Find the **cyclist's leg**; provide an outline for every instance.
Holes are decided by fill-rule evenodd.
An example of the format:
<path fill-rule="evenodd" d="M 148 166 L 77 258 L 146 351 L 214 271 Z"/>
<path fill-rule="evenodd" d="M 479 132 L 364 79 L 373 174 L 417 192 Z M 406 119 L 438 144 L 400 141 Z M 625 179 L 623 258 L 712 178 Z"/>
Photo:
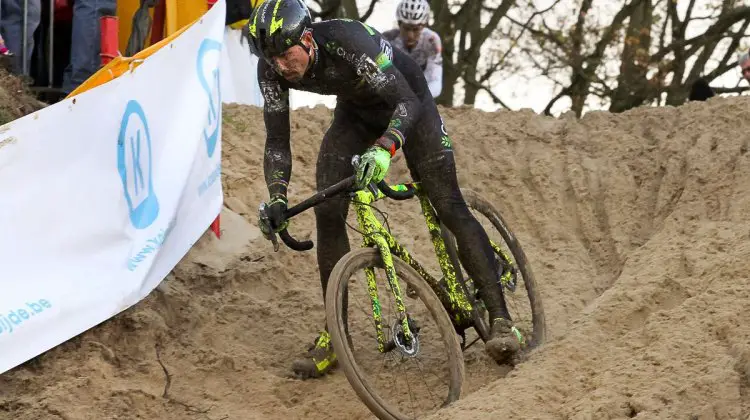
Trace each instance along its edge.
<path fill-rule="evenodd" d="M 458 183 L 451 139 L 449 137 L 435 105 L 430 100 L 424 106 L 420 120 L 407 138 L 404 149 L 408 164 L 413 177 L 421 182 L 440 219 L 454 235 L 458 245 L 459 257 L 462 264 L 478 286 L 480 296 L 485 304 L 493 323 L 492 332 L 493 338 L 487 347 L 496 359 L 505 359 L 517 349 L 518 343 L 509 341 L 511 324 L 510 317 L 499 282 L 499 267 L 487 235 L 480 223 L 474 218 L 462 196 Z"/>
<path fill-rule="evenodd" d="M 354 170 L 351 161 L 352 156 L 363 152 L 372 141 L 371 137 L 355 117 L 337 106 L 333 120 L 322 141 L 316 165 L 316 182 L 318 191 L 354 174 Z M 325 296 L 329 276 L 338 260 L 350 250 L 345 221 L 348 211 L 349 203 L 347 199 L 342 197 L 327 200 L 314 208 L 317 233 L 317 258 L 323 297 Z M 336 358 L 331 348 L 326 326 L 315 341 L 315 345 L 310 349 L 306 358 L 296 360 L 291 368 L 300 378 L 316 378 L 322 376 L 335 366 Z"/>
<path fill-rule="evenodd" d="M 374 141 L 375 135 L 367 130 L 360 120 L 350 112 L 337 107 L 334 113 L 334 121 L 327 131 L 322 141 L 316 165 L 316 189 L 321 190 L 355 174 L 351 160 L 354 155 L 363 153 Z M 350 250 L 345 222 L 349 207 L 349 201 L 344 197 L 327 200 L 314 208 L 316 218 L 317 240 L 317 258 L 321 283 L 324 299 L 327 286 L 328 278 L 336 263 Z"/>

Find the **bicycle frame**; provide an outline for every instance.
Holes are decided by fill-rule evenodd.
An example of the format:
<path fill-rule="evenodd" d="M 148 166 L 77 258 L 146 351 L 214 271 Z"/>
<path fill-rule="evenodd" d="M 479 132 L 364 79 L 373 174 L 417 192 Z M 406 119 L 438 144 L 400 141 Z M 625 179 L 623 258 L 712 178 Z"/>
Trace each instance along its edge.
<path fill-rule="evenodd" d="M 389 186 L 382 180 L 376 189 L 373 184 L 367 189 L 351 193 L 360 231 L 363 235 L 363 247 L 374 247 L 378 249 L 384 264 L 388 283 L 395 298 L 404 337 L 410 343 L 413 336 L 403 299 L 403 295 L 398 284 L 393 261 L 394 255 L 414 269 L 428 284 L 435 293 L 448 313 L 457 331 L 470 327 L 475 327 L 475 309 L 472 305 L 463 279 L 459 276 L 443 237 L 443 232 L 436 213 L 429 199 L 419 183 L 404 183 L 394 186 Z M 379 221 L 372 210 L 372 203 L 386 197 L 402 200 L 415 197 L 419 199 L 424 217 L 443 276 L 442 280 L 438 281 L 426 271 Z M 284 216 L 287 220 L 304 211 L 319 204 L 331 197 L 347 191 L 354 184 L 354 176 L 350 176 L 304 200 L 286 211 Z M 373 268 L 366 268 L 366 273 L 380 351 L 384 353 L 386 343 L 383 335 L 380 305 Z M 501 285 L 509 287 L 510 291 L 515 290 L 513 262 L 498 245 L 490 241 L 495 253 L 503 259 L 503 272 L 499 278 Z M 284 229 L 278 233 L 284 243 L 293 250 L 304 251 L 314 248 L 312 241 L 297 241 Z M 261 203 L 259 210 L 260 223 L 269 223 L 265 203 Z M 279 250 L 275 234 L 269 234 L 275 250 Z M 390 192 L 383 194 L 383 188 Z M 449 251 L 455 251 L 454 245 Z"/>
<path fill-rule="evenodd" d="M 371 204 L 386 197 L 379 189 L 376 194 L 366 189 L 355 192 L 352 200 L 360 230 L 363 234 L 363 247 L 377 247 L 384 263 L 388 283 L 394 296 L 404 336 L 409 343 L 412 338 L 412 332 L 408 324 L 408 318 L 403 301 L 403 295 L 398 283 L 392 259 L 395 256 L 411 266 L 420 276 L 424 278 L 435 292 L 456 325 L 466 325 L 473 322 L 472 306 L 457 280 L 455 268 L 449 257 L 435 210 L 418 183 L 408 184 L 416 189 L 416 196 L 419 200 L 445 282 L 445 287 L 424 269 L 380 222 L 372 209 Z M 373 267 L 365 269 L 375 324 L 379 351 L 384 353 L 386 341 L 383 332 L 379 298 Z M 406 183 L 392 186 L 392 190 L 403 191 L 407 189 Z"/>

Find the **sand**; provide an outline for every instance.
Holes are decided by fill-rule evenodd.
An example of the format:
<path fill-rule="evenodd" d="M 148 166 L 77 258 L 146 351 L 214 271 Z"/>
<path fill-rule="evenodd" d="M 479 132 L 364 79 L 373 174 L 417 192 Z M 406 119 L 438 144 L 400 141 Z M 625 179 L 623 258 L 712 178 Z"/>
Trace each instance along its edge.
<path fill-rule="evenodd" d="M 43 108 L 46 104 L 38 100 L 32 95 L 28 86 L 19 78 L 9 73 L 6 67 L 9 65 L 7 56 L 0 56 L 0 126 Z"/>
<path fill-rule="evenodd" d="M 592 111 L 582 119 L 541 117 L 530 111 L 487 113 L 471 109 L 441 109 L 453 137 L 462 185 L 478 190 L 501 211 L 521 241 L 541 287 L 548 325 L 548 342 L 513 369 L 494 365 L 477 346 L 466 354 L 468 378 L 463 399 L 431 418 L 586 419 L 750 419 L 750 222 L 749 98 L 715 98 L 674 108 L 643 108 L 616 115 Z M 259 234 L 255 220 L 256 207 L 266 196 L 262 174 L 263 123 L 260 109 L 233 105 L 224 107 L 223 182 L 226 196 L 221 241 L 207 233 L 159 287 L 142 302 L 105 323 L 0 376 L 0 419 L 362 419 L 373 418 L 354 394 L 341 370 L 320 380 L 302 381 L 290 377 L 289 365 L 313 339 L 325 318 L 313 251 L 300 254 L 283 248 L 277 254 Z M 292 120 L 294 164 L 290 201 L 296 202 L 313 192 L 316 151 L 331 114 L 326 108 L 294 111 Z M 415 203 L 384 204 L 404 244 L 424 259 L 430 257 L 430 244 Z M 315 239 L 313 215 L 303 214 L 291 225 L 294 235 Z M 407 175 L 402 159 L 394 165 L 390 178 L 403 180 Z"/>

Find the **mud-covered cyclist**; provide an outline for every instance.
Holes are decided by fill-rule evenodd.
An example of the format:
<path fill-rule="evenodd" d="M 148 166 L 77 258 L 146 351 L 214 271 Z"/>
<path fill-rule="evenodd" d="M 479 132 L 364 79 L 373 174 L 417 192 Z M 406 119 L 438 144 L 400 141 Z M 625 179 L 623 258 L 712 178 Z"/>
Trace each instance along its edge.
<path fill-rule="evenodd" d="M 356 170 L 357 187 L 362 188 L 385 177 L 393 155 L 402 149 L 413 178 L 421 182 L 439 217 L 455 235 L 462 263 L 479 287 L 479 293 L 492 319 L 491 338 L 486 347 L 491 356 L 500 362 L 506 361 L 519 347 L 498 281 L 498 266 L 486 233 L 470 212 L 459 190 L 451 142 L 420 67 L 404 51 L 392 48 L 379 32 L 358 21 L 334 20 L 312 23 L 307 7 L 298 0 L 266 0 L 251 14 L 247 30 L 251 51 L 260 58 L 258 65 L 258 82 L 264 98 L 264 118 L 267 134 L 264 159 L 264 171 L 270 197 L 267 211 L 271 226 L 261 226 L 279 232 L 288 225 L 282 216 L 287 206 L 287 193 L 291 172 L 289 88 L 338 97 L 333 120 L 323 139 L 317 159 L 316 188 L 322 189 L 354 174 L 351 157 L 361 155 L 360 164 Z M 323 294 L 333 267 L 350 249 L 345 225 L 348 203 L 345 199 L 331 199 L 315 208 L 317 235 L 317 257 Z M 300 377 L 320 377 L 335 365 L 336 357 L 331 347 L 328 333 L 325 327 L 306 357 L 293 363 L 293 370 Z"/>

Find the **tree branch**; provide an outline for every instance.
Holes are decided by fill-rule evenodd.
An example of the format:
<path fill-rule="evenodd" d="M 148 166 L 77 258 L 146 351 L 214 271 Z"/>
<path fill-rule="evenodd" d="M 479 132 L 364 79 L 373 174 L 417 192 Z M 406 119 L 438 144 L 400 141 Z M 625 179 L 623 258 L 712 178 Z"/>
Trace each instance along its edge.
<path fill-rule="evenodd" d="M 456 27 L 464 28 L 467 22 L 473 15 L 473 14 L 468 11 L 473 8 L 476 0 L 466 0 L 462 5 L 457 13 L 453 15 Z M 446 6 L 446 7 L 449 12 L 449 6 Z"/>
<path fill-rule="evenodd" d="M 702 41 L 707 41 L 721 35 L 738 22 L 744 19 L 750 18 L 750 6 L 742 6 L 734 9 L 719 17 L 717 21 L 712 25 L 702 34 L 696 36 L 688 40 L 682 39 L 672 43 L 652 56 L 650 62 L 655 63 L 660 61 L 671 52 L 681 50 L 688 46 L 691 46 Z M 696 48 L 694 48 L 693 53 L 703 45 L 702 43 Z"/>
<path fill-rule="evenodd" d="M 342 0 L 333 0 L 329 2 L 325 1 L 321 1 L 315 0 L 316 3 L 320 5 L 321 11 L 317 12 L 313 10 L 310 10 L 310 13 L 313 18 L 320 18 L 323 20 L 328 19 L 332 16 L 334 16 L 337 11 L 341 6 Z M 323 8 L 325 3 L 328 3 L 328 7 Z"/>
<path fill-rule="evenodd" d="M 371 0 L 367 10 L 363 16 L 359 19 L 362 22 L 366 22 L 370 17 L 374 11 L 375 6 L 378 2 L 380 0 Z"/>
<path fill-rule="evenodd" d="M 750 23 L 750 19 L 746 20 L 740 29 L 737 33 L 732 34 L 732 40 L 724 55 L 717 66 L 717 70 L 727 65 L 733 56 L 735 52 L 738 48 Z M 724 72 L 720 73 L 723 74 Z"/>
<path fill-rule="evenodd" d="M 664 23 L 661 29 L 661 32 L 659 36 L 659 41 L 658 50 L 662 50 L 664 48 L 666 40 L 667 27 L 669 23 L 671 20 L 671 15 L 669 14 L 668 13 L 664 20 Z M 667 0 L 670 1 L 672 0 Z"/>
<path fill-rule="evenodd" d="M 581 49 L 583 41 L 583 28 L 585 24 L 585 18 L 592 5 L 593 0 L 583 0 L 580 11 L 579 12 L 577 21 L 573 29 L 572 44 L 571 53 L 572 57 L 572 61 L 574 64 L 574 68 L 580 68 L 583 63 Z"/>
<path fill-rule="evenodd" d="M 706 42 L 701 53 L 693 66 L 692 70 L 689 75 L 689 80 L 693 80 L 697 78 L 701 70 L 703 69 L 715 50 L 721 40 L 725 38 L 724 33 L 734 25 L 734 23 L 738 22 L 743 19 L 740 15 L 736 15 L 738 20 L 727 26 L 725 29 L 720 25 L 716 32 L 712 32 L 712 35 L 720 35 L 719 37 L 715 37 L 710 41 Z M 711 26 L 706 33 L 707 35 L 713 29 L 714 25 Z M 747 12 L 747 17 L 750 17 L 750 6 Z M 747 27 L 748 21 L 746 20 L 743 27 Z M 721 18 L 714 24 L 717 25 L 721 20 Z"/>
<path fill-rule="evenodd" d="M 511 108 L 506 105 L 498 96 L 494 94 L 490 88 L 474 80 L 470 80 L 469 78 L 464 77 L 463 79 L 466 83 L 486 92 L 492 99 L 494 103 L 500 105 L 506 109 L 511 110 Z"/>
<path fill-rule="evenodd" d="M 709 73 L 704 76 L 705 79 L 710 82 L 721 76 L 735 67 L 739 64 L 736 60 L 729 63 L 727 63 L 718 67 Z"/>
<path fill-rule="evenodd" d="M 745 86 L 741 87 L 729 88 L 720 87 L 712 88 L 712 89 L 716 94 L 735 93 L 741 93 L 750 90 L 750 86 Z"/>
<path fill-rule="evenodd" d="M 531 25 L 524 24 L 509 16 L 505 17 L 513 24 L 519 26 L 523 29 L 527 30 L 533 35 L 538 37 L 543 38 L 555 44 L 560 48 L 564 50 L 567 48 L 562 41 L 556 37 L 550 34 L 553 30 L 547 27 L 548 32 L 541 31 L 530 26 Z M 543 24 L 546 28 L 546 23 L 543 22 Z"/>
<path fill-rule="evenodd" d="M 548 116 L 552 115 L 551 114 L 551 109 L 556 102 L 563 97 L 568 95 L 570 90 L 569 87 L 565 87 L 565 88 L 561 90 L 561 92 L 552 99 L 545 108 L 543 112 L 543 115 Z"/>
<path fill-rule="evenodd" d="M 680 29 L 680 33 L 684 34 L 687 27 L 687 26 L 692 19 L 691 18 L 692 12 L 695 5 L 695 0 L 690 0 L 686 13 L 685 18 L 682 22 L 681 25 Z M 676 7 L 676 3 L 675 1 L 675 5 Z"/>
<path fill-rule="evenodd" d="M 490 18 L 490 20 L 487 24 L 482 31 L 479 32 L 479 38 L 476 42 L 476 45 L 482 45 L 490 36 L 495 29 L 497 29 L 497 25 L 502 17 L 506 15 L 515 2 L 515 0 L 503 0 L 494 12 Z M 471 43 L 474 44 L 475 40 L 471 39 Z"/>
<path fill-rule="evenodd" d="M 521 24 L 521 31 L 511 44 L 511 46 L 500 59 L 500 62 L 504 62 L 508 55 L 509 55 L 513 48 L 524 34 L 526 30 L 528 30 L 533 19 L 540 15 L 544 14 L 551 10 L 559 4 L 562 0 L 555 0 L 552 5 L 545 9 L 540 11 L 535 11 L 530 17 L 525 24 Z M 515 23 L 512 18 L 508 17 L 509 20 L 513 23 Z"/>
<path fill-rule="evenodd" d="M 489 80 L 489 79 L 500 67 L 503 63 L 503 61 L 497 61 L 497 62 L 490 66 L 490 68 L 485 72 L 480 77 L 478 81 L 479 83 L 483 83 Z"/>
<path fill-rule="evenodd" d="M 611 23 L 596 45 L 594 53 L 592 53 L 587 61 L 595 61 L 598 67 L 599 62 L 603 56 L 606 47 L 610 44 L 621 27 L 625 19 L 629 17 L 635 8 L 640 4 L 642 0 L 632 0 L 631 3 L 625 6 L 616 14 Z M 589 64 L 589 68 L 595 67 L 590 65 Z"/>

